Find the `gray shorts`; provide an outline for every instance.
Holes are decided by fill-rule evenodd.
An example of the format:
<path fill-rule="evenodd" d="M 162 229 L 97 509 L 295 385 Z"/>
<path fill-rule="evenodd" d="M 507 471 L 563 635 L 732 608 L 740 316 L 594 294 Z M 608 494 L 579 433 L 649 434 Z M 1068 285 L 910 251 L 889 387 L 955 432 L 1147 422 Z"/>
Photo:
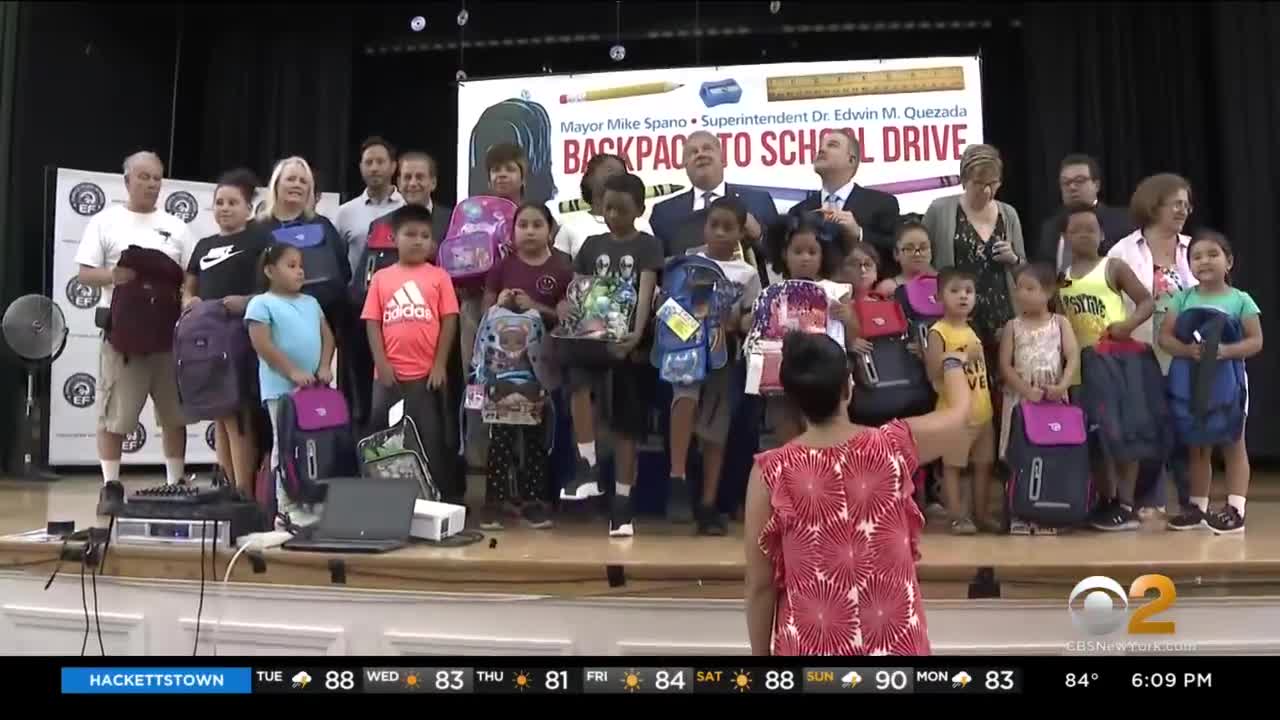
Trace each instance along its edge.
<path fill-rule="evenodd" d="M 694 433 L 703 441 L 718 445 L 724 445 L 729 434 L 732 418 L 732 376 L 735 368 L 730 364 L 725 367 L 709 372 L 702 383 L 690 385 L 673 385 L 673 398 L 672 405 L 683 399 L 690 399 L 698 403 L 698 408 L 694 426 Z"/>

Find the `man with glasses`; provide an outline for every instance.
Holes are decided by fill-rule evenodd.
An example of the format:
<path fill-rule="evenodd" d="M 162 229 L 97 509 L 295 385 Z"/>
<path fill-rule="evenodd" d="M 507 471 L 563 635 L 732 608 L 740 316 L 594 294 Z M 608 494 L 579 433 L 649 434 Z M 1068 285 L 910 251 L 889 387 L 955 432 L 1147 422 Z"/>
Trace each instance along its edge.
<path fill-rule="evenodd" d="M 1039 241 L 1031 253 L 1033 260 L 1050 263 L 1061 273 L 1069 263 L 1070 255 L 1059 229 L 1064 208 L 1081 205 L 1094 206 L 1103 232 L 1100 254 L 1104 256 L 1114 244 L 1135 229 L 1126 209 L 1106 206 L 1100 199 L 1101 173 L 1098 161 L 1091 156 L 1076 153 L 1066 156 L 1061 162 L 1058 180 L 1063 205 L 1042 225 Z"/>

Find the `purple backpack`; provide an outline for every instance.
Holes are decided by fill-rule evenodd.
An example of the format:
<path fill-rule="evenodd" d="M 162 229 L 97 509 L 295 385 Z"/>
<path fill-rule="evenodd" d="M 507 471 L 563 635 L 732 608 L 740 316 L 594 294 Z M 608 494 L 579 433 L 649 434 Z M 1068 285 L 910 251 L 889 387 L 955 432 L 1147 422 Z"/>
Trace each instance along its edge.
<path fill-rule="evenodd" d="M 937 278 L 937 274 L 924 274 L 907 281 L 895 291 L 896 298 L 904 310 L 912 332 L 912 339 L 920 342 L 922 346 L 927 343 L 928 329 L 933 323 L 942 318 L 944 310 L 939 297 Z"/>
<path fill-rule="evenodd" d="M 1012 516 L 1031 522 L 1054 526 L 1068 526 L 1082 523 L 1088 514 L 1092 490 L 1085 413 L 1080 407 L 1063 403 L 1021 401 L 1013 408 L 1006 457 L 1012 476 L 1008 489 L 1009 511 Z"/>
<path fill-rule="evenodd" d="M 355 443 L 347 404 L 341 392 L 326 386 L 311 386 L 297 389 L 281 398 L 275 431 L 282 485 L 290 498 L 299 503 L 323 502 L 325 487 L 319 481 L 341 477 L 359 477 L 359 471 Z"/>
<path fill-rule="evenodd" d="M 179 318 L 174 332 L 173 345 L 179 400 L 186 418 L 192 421 L 215 420 L 235 415 L 252 395 L 257 378 L 257 363 L 243 318 L 233 315 L 224 308 L 220 300 L 205 300 L 198 303 Z"/>
<path fill-rule="evenodd" d="M 462 279 L 485 277 L 491 268 L 509 252 L 517 206 L 509 200 L 492 196 L 474 196 L 463 201 L 454 208 L 446 235 L 437 252 L 437 263 L 451 278 Z"/>

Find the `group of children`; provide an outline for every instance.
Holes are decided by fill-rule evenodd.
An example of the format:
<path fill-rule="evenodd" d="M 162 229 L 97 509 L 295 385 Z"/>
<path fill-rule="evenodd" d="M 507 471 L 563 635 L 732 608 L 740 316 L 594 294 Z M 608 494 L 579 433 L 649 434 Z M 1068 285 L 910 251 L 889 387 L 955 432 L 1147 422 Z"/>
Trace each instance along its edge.
<path fill-rule="evenodd" d="M 1126 339 L 1153 314 L 1154 301 L 1125 263 L 1099 255 L 1102 230 L 1091 208 L 1068 211 L 1063 230 L 1073 261 L 1061 278 L 1049 266 L 1021 265 L 1015 271 L 1015 316 L 1000 335 L 999 368 L 988 368 L 980 340 L 969 324 L 976 300 L 975 277 L 953 268 L 934 271 L 929 234 L 919 221 L 905 220 L 897 230 L 894 257 L 902 273 L 886 277 L 876 248 L 858 243 L 845 253 L 825 235 L 820 222 L 796 216 L 768 247 L 772 269 L 785 279 L 817 281 L 830 297 L 828 334 L 842 342 L 852 356 L 871 351 L 857 324 L 856 303 L 892 296 L 897 286 L 934 274 L 943 316 L 927 328 L 927 342 L 910 342 L 945 405 L 940 383 L 943 353 L 965 352 L 973 409 L 965 436 L 942 461 L 940 498 L 953 533 L 1003 532 L 990 495 L 995 466 L 1008 444 L 1009 413 L 1018 400 L 1068 401 L 1080 383 L 1080 352 L 1105 338 Z M 604 495 L 597 444 L 597 417 L 609 429 L 617 484 L 609 500 L 610 536 L 627 538 L 635 532 L 631 491 L 636 472 L 637 443 L 650 432 L 650 410 L 659 385 L 649 359 L 664 255 L 661 241 L 635 227 L 644 210 L 644 183 L 626 172 L 607 177 L 600 202 L 608 232 L 585 239 L 574 258 L 554 248 L 555 220 L 544 204 L 524 203 L 516 210 L 510 253 L 492 268 L 484 285 L 482 312 L 496 305 L 518 312 L 536 310 L 548 329 L 571 315 L 566 293 L 576 278 L 612 277 L 630 285 L 639 299 L 629 333 L 611 346 L 615 361 L 608 367 L 579 365 L 570 357 L 553 357 L 563 374 L 577 458 L 575 471 L 559 493 L 564 502 Z M 389 215 L 399 259 L 374 275 L 361 315 L 375 363 L 375 419 L 400 398 L 420 429 L 433 468 L 446 462 L 447 386 L 465 381 L 447 373 L 447 353 L 458 333 L 459 300 L 450 277 L 432 263 L 438 243 L 427 208 L 407 205 Z M 710 371 L 700 383 L 674 387 L 670 408 L 670 474 L 672 495 L 688 497 L 687 469 L 690 446 L 697 436 L 705 481 L 691 509 L 699 534 L 724 535 L 727 520 L 714 508 L 733 416 L 743 399 L 742 341 L 751 327 L 753 303 L 763 290 L 759 263 L 744 240 L 748 213 L 737 199 L 718 198 L 706 209 L 702 245 L 690 251 L 716 263 L 741 294 L 721 324 L 730 349 L 728 366 Z M 261 398 L 269 407 L 293 387 L 327 381 L 334 337 L 315 300 L 304 294 L 302 256 L 295 247 L 275 244 L 263 251 L 259 271 L 266 291 L 249 300 L 245 315 L 260 362 Z M 551 478 L 545 432 L 529 427 L 491 424 L 483 528 L 498 529 L 512 516 L 537 529 L 552 526 L 545 499 Z M 1234 257 L 1221 235 L 1203 233 L 1192 242 L 1188 256 L 1198 286 L 1174 297 L 1158 335 L 1161 347 L 1174 356 L 1197 357 L 1199 346 L 1179 343 L 1171 331 L 1178 311 L 1201 303 L 1225 308 L 1243 321 L 1248 341 L 1224 350 L 1224 357 L 1249 357 L 1261 349 L 1257 304 L 1227 281 Z M 1209 448 L 1192 448 L 1193 505 L 1169 525 L 1243 528 L 1243 499 L 1220 513 L 1207 512 Z M 1132 498 L 1136 464 L 1120 466 L 1100 458 L 1094 469 L 1100 481 L 1100 507 L 1091 524 L 1101 529 L 1129 529 L 1129 518 L 1115 512 L 1118 497 Z M 804 422 L 782 397 L 768 397 L 764 415 L 782 444 L 801 433 Z M 1224 450 L 1232 492 L 1243 495 L 1249 473 L 1243 437 Z M 972 472 L 972 513 L 965 506 L 960 475 Z M 1010 518 L 1013 533 L 1053 532 Z"/>

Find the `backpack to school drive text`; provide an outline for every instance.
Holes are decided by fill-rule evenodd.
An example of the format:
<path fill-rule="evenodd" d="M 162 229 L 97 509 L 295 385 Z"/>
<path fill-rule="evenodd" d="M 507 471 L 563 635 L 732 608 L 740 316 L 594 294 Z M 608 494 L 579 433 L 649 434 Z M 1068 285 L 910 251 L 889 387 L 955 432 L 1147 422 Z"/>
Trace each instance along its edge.
<path fill-rule="evenodd" d="M 142 355 L 172 351 L 176 324 L 181 311 L 181 289 L 184 277 L 182 268 L 167 255 L 157 250 L 131 246 L 122 251 L 119 267 L 133 269 L 137 276 L 129 282 L 114 287 L 110 307 L 110 328 L 106 339 L 117 352 L 126 355 Z"/>
<path fill-rule="evenodd" d="M 545 334 L 545 326 L 537 310 L 517 312 L 495 305 L 485 315 L 477 332 L 470 362 L 473 369 L 473 383 L 483 388 L 483 397 L 479 409 L 484 422 L 492 424 L 541 425 L 547 397 L 542 371 L 542 344 Z"/>
<path fill-rule="evenodd" d="M 783 341 L 788 332 L 795 331 L 824 334 L 827 330 L 829 299 L 823 288 L 815 282 L 800 280 L 788 280 L 765 288 L 754 304 L 752 325 L 743 346 L 747 359 L 747 383 L 746 390 L 748 394 L 769 395 L 782 393 L 780 371 Z"/>
<path fill-rule="evenodd" d="M 715 261 L 697 255 L 684 255 L 668 259 L 663 274 L 663 297 L 656 315 L 655 339 L 650 359 L 663 381 L 678 385 L 689 385 L 702 382 L 710 371 L 725 367 L 728 362 L 728 345 L 722 322 L 741 297 L 741 289 L 730 281 Z"/>
<path fill-rule="evenodd" d="M 296 389 L 281 397 L 275 434 L 282 485 L 290 498 L 299 503 L 323 502 L 324 488 L 319 481 L 337 477 L 355 477 L 358 473 L 356 449 L 348 408 L 342 393 L 326 386 L 311 386 Z"/>
<path fill-rule="evenodd" d="M 1013 407 L 1006 458 L 1011 474 L 1007 497 L 1010 516 L 1029 522 L 1060 527 L 1081 524 L 1088 515 L 1092 491 L 1085 413 L 1081 408 L 1064 403 L 1046 402 L 1035 403 L 1023 400 Z"/>
<path fill-rule="evenodd" d="M 326 240 L 325 224 L 318 222 L 284 225 L 273 230 L 272 235 L 276 242 L 289 245 L 298 249 L 302 256 L 304 275 L 303 292 L 315 298 L 322 308 L 328 308 L 342 297 L 344 291 L 342 274 L 338 254 Z"/>
<path fill-rule="evenodd" d="M 1081 352 L 1082 383 L 1079 397 L 1091 429 L 1095 431 L 1107 457 L 1119 462 L 1166 459 L 1172 445 L 1173 435 L 1166 397 L 1165 379 L 1150 345 L 1136 341 L 1117 341 L 1104 339 Z"/>
<path fill-rule="evenodd" d="M 246 398 L 252 397 L 257 381 L 257 357 L 253 352 L 244 319 L 228 311 L 219 300 L 205 300 L 195 304 L 179 318 L 174 334 L 173 349 L 179 400 L 185 416 L 190 421 L 213 420 L 235 415 L 243 408 Z"/>
<path fill-rule="evenodd" d="M 1175 335 L 1180 341 L 1190 344 L 1199 342 L 1201 349 L 1200 361 L 1179 357 L 1173 358 L 1169 367 L 1167 391 L 1175 431 L 1182 444 L 1192 447 L 1220 446 L 1234 443 L 1243 434 L 1248 403 L 1248 393 L 1245 363 L 1242 359 L 1223 359 L 1219 357 L 1220 346 L 1243 340 L 1243 327 L 1239 320 L 1215 308 L 1197 307 L 1179 312 L 1175 324 Z"/>
<path fill-rule="evenodd" d="M 353 306 L 358 310 L 363 307 L 373 275 L 378 271 L 394 264 L 398 261 L 398 253 L 390 223 L 381 221 L 373 224 L 365 248 L 361 254 L 357 267 L 352 268 L 352 278 L 350 287 Z"/>
<path fill-rule="evenodd" d="M 853 353 L 854 382 L 852 412 L 857 422 L 878 425 L 889 420 L 919 415 L 931 410 L 934 399 L 923 361 L 908 350 L 909 325 L 902 308 L 896 301 L 872 296 L 854 303 L 862 336 L 872 344 L 871 353 Z"/>
<path fill-rule="evenodd" d="M 509 251 L 517 206 L 507 199 L 491 196 L 475 196 L 462 201 L 453 209 L 447 234 L 437 251 L 438 265 L 451 277 L 457 279 L 483 278 Z"/>

